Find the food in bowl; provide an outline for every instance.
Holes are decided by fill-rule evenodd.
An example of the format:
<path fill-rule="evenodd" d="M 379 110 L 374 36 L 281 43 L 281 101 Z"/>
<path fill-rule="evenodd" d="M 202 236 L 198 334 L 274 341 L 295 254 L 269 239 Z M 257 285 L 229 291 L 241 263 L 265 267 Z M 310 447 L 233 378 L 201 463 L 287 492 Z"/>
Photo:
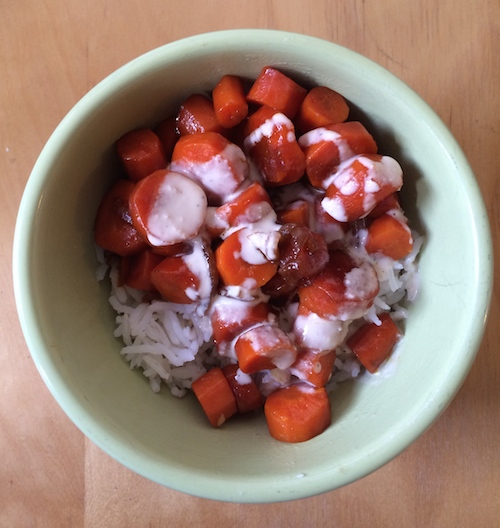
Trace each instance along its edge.
<path fill-rule="evenodd" d="M 329 394 L 342 379 L 351 379 L 364 370 L 374 374 L 387 359 L 403 333 L 396 323 L 407 316 L 401 302 L 414 300 L 419 287 L 416 259 L 422 240 L 411 228 L 397 197 L 403 183 L 403 169 L 393 157 L 379 153 L 374 138 L 361 122 L 349 119 L 349 106 L 344 96 L 323 85 L 306 89 L 276 68 L 267 65 L 247 89 L 243 77 L 224 75 L 210 94 L 195 93 L 186 98 L 175 115 L 164 118 L 157 127 L 134 129 L 117 139 L 116 150 L 125 174 L 103 196 L 95 222 L 95 240 L 102 251 L 100 278 L 110 265 L 112 289 L 110 301 L 117 313 L 115 335 L 125 341 L 122 353 L 132 367 L 141 367 L 156 392 L 164 382 L 177 397 L 192 388 L 213 427 L 219 427 L 233 415 L 263 408 L 268 428 L 274 439 L 292 443 L 306 441 L 323 432 L 332 423 Z"/>

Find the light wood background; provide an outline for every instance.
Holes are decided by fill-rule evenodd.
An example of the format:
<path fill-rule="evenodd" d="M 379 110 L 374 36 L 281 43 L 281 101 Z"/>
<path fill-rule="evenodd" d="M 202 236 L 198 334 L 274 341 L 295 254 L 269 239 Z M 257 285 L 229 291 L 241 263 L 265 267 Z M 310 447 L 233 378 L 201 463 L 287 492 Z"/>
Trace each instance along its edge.
<path fill-rule="evenodd" d="M 60 409 L 40 379 L 23 339 L 15 310 L 11 274 L 12 241 L 17 209 L 28 175 L 44 143 L 63 116 L 92 87 L 119 66 L 154 47 L 193 34 L 220 29 L 254 27 L 295 31 L 331 40 L 362 53 L 392 71 L 423 96 L 449 126 L 469 158 L 485 197 L 498 253 L 500 182 L 500 0 L 256 0 L 245 2 L 221 0 L 99 0 L 0 0 L 0 328 L 1 372 L 0 395 L 0 528 L 21 527 L 222 527 L 326 527 L 415 528 L 500 527 L 500 373 L 499 290 L 496 286 L 486 334 L 473 367 L 458 395 L 439 420 L 403 454 L 377 472 L 349 486 L 311 499 L 271 505 L 238 505 L 198 499 L 158 486 L 126 470 L 87 440 Z"/>

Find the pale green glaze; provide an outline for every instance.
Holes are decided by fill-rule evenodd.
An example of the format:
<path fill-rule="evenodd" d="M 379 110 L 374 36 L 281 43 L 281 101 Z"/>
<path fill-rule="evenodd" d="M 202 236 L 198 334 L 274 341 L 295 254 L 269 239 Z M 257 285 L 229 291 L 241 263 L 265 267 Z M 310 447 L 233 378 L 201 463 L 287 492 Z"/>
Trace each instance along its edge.
<path fill-rule="evenodd" d="M 482 335 L 491 292 L 492 256 L 488 218 L 474 177 L 458 145 L 437 116 L 413 91 L 382 68 L 360 56 L 334 44 L 299 35 L 261 30 L 237 30 L 203 35 L 176 42 L 146 54 L 107 77 L 77 104 L 50 138 L 34 168 L 25 191 L 16 228 L 13 269 L 20 320 L 34 361 L 55 398 L 73 421 L 98 446 L 129 468 L 163 485 L 207 498 L 245 502 L 271 502 L 305 497 L 342 486 L 379 468 L 407 447 L 435 420 L 456 393 L 471 365 Z M 405 170 L 404 204 L 413 222 L 427 238 L 421 257 L 421 296 L 411 309 L 394 375 L 374 383 L 359 382 L 347 385 L 333 396 L 333 424 L 325 433 L 308 442 L 290 446 L 270 439 L 263 418 L 228 422 L 221 430 L 211 429 L 192 397 L 179 401 L 168 394 L 154 395 L 142 374 L 130 370 L 119 355 L 120 343 L 112 337 L 113 315 L 106 301 L 107 286 L 96 282 L 92 227 L 97 205 L 113 174 L 112 143 L 123 133 L 137 126 L 157 122 L 191 93 L 210 89 L 225 72 L 254 78 L 267 63 L 277 66 L 305 83 L 325 84 L 345 94 L 380 144 L 381 151 L 396 156 Z"/>

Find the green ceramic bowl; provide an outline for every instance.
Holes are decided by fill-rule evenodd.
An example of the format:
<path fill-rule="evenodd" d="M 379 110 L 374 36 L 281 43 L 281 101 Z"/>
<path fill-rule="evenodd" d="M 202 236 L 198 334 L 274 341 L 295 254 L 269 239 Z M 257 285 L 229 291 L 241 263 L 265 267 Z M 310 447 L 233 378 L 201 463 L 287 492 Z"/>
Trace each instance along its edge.
<path fill-rule="evenodd" d="M 400 453 L 434 421 L 456 394 L 473 361 L 484 330 L 492 284 L 492 252 L 487 215 L 474 176 L 459 146 L 433 111 L 406 85 L 378 65 L 357 54 L 331 43 L 297 34 L 262 30 L 234 30 L 201 35 L 172 43 L 141 56 L 107 77 L 74 106 L 49 139 L 31 174 L 20 207 L 15 236 L 13 271 L 19 316 L 31 354 L 44 380 L 61 407 L 88 438 L 125 466 L 157 483 L 198 496 L 236 502 L 271 502 L 302 498 L 343 486 L 374 471 Z M 130 370 L 119 354 L 120 344 L 113 336 L 113 313 L 107 302 L 108 285 L 97 282 L 92 227 L 99 200 L 115 174 L 112 144 L 122 133 L 141 125 L 153 124 L 175 109 L 188 94 L 212 88 L 223 73 L 254 77 L 269 63 L 305 82 L 327 85 L 346 95 L 355 113 L 372 130 L 382 152 L 397 157 L 405 171 L 404 205 L 413 224 L 426 238 L 420 259 L 421 291 L 417 302 L 412 305 L 393 373 L 373 383 L 362 380 L 346 384 L 332 395 L 333 424 L 325 433 L 307 442 L 291 445 L 270 439 L 263 417 L 232 421 L 219 430 L 211 428 L 191 395 L 179 401 L 167 391 L 155 395 L 140 372 Z"/>

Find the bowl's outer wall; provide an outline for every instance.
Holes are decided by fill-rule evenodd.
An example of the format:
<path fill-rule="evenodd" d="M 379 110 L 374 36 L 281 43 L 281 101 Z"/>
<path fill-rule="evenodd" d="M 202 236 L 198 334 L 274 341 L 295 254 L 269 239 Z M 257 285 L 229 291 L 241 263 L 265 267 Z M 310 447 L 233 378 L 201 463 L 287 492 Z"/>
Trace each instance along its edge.
<path fill-rule="evenodd" d="M 270 31 L 248 30 L 213 33 L 175 42 L 139 58 L 108 77 L 79 102 L 53 134 L 33 170 L 21 205 L 16 233 L 14 265 L 16 293 L 20 317 L 30 350 L 43 378 L 64 410 L 89 438 L 126 466 L 161 484 L 204 497 L 245 502 L 265 502 L 301 498 L 341 486 L 372 471 L 398 454 L 426 429 L 452 399 L 470 367 L 482 335 L 491 289 L 491 246 L 487 216 L 473 176 L 463 154 L 443 124 L 416 94 L 386 71 L 361 56 L 333 44 L 300 35 Z M 184 97 L 194 92 L 209 92 L 225 72 L 253 79 L 266 64 L 277 66 L 304 84 L 325 84 L 345 95 L 352 105 L 352 117 L 361 118 L 376 138 L 381 152 L 398 158 L 405 172 L 403 203 L 412 222 L 426 238 L 420 260 L 422 289 L 405 326 L 405 336 L 387 374 L 346 385 L 332 396 L 333 424 L 324 434 L 306 443 L 289 445 L 270 440 L 262 415 L 231 422 L 219 430 L 211 429 L 192 396 L 179 401 L 166 392 L 154 395 L 143 375 L 128 368 L 119 354 L 120 344 L 112 335 L 113 313 L 107 302 L 108 285 L 95 281 L 96 263 L 92 233 L 94 217 L 100 198 L 117 171 L 112 145 L 121 134 L 136 127 L 154 124 L 173 112 Z"/>

